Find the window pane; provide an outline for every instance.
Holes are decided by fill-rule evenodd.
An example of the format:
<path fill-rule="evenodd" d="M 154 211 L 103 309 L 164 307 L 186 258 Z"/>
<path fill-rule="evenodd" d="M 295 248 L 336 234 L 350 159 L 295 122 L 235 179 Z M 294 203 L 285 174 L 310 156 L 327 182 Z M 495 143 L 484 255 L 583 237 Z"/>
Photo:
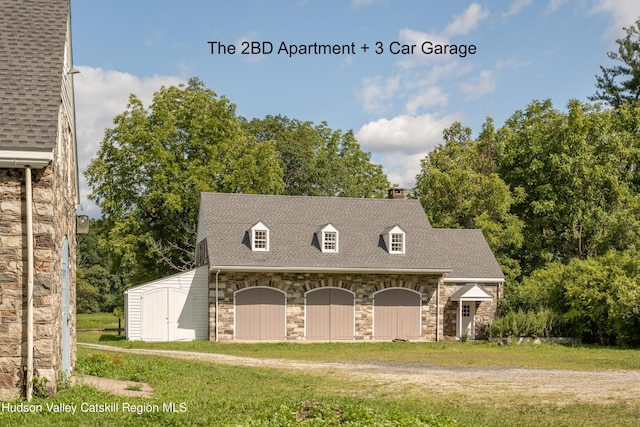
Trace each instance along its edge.
<path fill-rule="evenodd" d="M 403 252 L 403 234 L 398 233 L 394 233 L 392 234 L 391 235 L 391 251 L 394 252 Z"/>
<path fill-rule="evenodd" d="M 324 232 L 324 250 L 327 251 L 336 251 L 337 236 L 335 232 Z"/>

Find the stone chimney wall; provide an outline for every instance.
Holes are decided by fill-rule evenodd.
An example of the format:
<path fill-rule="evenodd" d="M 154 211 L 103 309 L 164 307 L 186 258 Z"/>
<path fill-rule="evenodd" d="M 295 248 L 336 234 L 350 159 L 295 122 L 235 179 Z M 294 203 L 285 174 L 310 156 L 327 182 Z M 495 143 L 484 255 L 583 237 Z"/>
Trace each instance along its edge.
<path fill-rule="evenodd" d="M 388 190 L 388 198 L 391 199 L 404 199 L 405 197 L 405 189 L 403 188 L 392 188 Z"/>

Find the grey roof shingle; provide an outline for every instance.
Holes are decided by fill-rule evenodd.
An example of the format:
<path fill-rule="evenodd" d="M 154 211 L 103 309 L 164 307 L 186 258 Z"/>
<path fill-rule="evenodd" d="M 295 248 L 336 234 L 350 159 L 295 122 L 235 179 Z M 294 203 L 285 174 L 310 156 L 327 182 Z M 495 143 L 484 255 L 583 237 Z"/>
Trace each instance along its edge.
<path fill-rule="evenodd" d="M 69 0 L 0 0 L 0 149 L 45 151 L 52 150 L 55 145 L 59 107 L 60 103 L 65 40 L 69 10 Z"/>
<path fill-rule="evenodd" d="M 432 228 L 418 200 L 405 200 L 377 199 L 202 193 L 200 209 L 201 220 L 206 234 L 209 260 L 211 267 L 264 269 L 330 269 L 392 271 L 430 270 L 448 273 L 450 277 L 488 278 L 502 279 L 503 274 L 480 230 L 453 230 Z M 385 230 L 397 224 L 406 232 L 406 254 L 389 254 L 381 236 Z M 339 253 L 322 253 L 315 233 L 327 223 L 333 226 L 339 231 Z M 270 250 L 266 252 L 251 251 L 248 232 L 259 220 L 270 229 Z"/>

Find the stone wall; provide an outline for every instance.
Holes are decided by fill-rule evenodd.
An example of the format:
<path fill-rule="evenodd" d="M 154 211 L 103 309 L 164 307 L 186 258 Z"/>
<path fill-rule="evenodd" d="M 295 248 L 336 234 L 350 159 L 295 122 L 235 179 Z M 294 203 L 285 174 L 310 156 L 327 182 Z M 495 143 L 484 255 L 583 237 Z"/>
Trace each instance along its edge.
<path fill-rule="evenodd" d="M 75 262 L 76 257 L 75 212 L 75 174 L 68 156 L 75 159 L 70 140 L 71 129 L 63 119 L 63 135 L 59 135 L 59 143 L 54 152 L 54 159 L 46 169 L 32 171 L 34 255 L 34 375 L 48 378 L 48 386 L 51 393 L 55 392 L 57 383 L 60 378 L 62 353 L 61 342 L 61 296 L 62 246 L 64 238 L 68 238 L 70 255 L 71 321 L 71 367 L 75 365 Z M 0 400 L 12 399 L 23 393 L 23 374 L 22 366 L 26 365 L 27 351 L 26 302 L 27 286 L 27 245 L 25 171 L 21 169 L 0 169 Z"/>
<path fill-rule="evenodd" d="M 421 293 L 422 340 L 433 342 L 436 338 L 436 327 L 439 326 L 439 337 L 446 335 L 455 336 L 455 313 L 447 299 L 460 285 L 445 285 L 439 276 L 410 274 L 404 275 L 358 274 L 290 273 L 237 273 L 221 272 L 218 276 L 218 341 L 233 341 L 234 325 L 234 293 L 241 289 L 257 286 L 273 287 L 286 293 L 286 310 L 287 340 L 296 341 L 304 340 L 304 298 L 306 292 L 321 287 L 336 287 L 348 290 L 355 294 L 355 321 L 356 333 L 355 340 L 373 340 L 373 294 L 380 290 L 390 288 L 407 288 Z M 210 339 L 214 341 L 216 334 L 216 297 L 215 272 L 211 272 L 209 284 L 209 303 Z M 440 322 L 436 321 L 438 280 L 440 283 Z M 483 321 L 488 314 L 480 306 L 476 316 Z"/>

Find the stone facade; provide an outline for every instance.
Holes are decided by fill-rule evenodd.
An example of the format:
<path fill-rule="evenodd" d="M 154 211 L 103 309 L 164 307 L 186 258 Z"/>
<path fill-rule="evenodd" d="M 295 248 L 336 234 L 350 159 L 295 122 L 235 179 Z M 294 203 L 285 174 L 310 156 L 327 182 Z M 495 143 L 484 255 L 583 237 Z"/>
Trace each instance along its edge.
<path fill-rule="evenodd" d="M 62 255 L 63 239 L 67 239 L 69 246 L 71 320 L 70 355 L 71 366 L 75 366 L 75 298 L 76 216 L 75 171 L 69 159 L 75 159 L 71 142 L 71 129 L 60 109 L 61 131 L 53 155 L 54 159 L 46 169 L 32 170 L 34 258 L 34 297 L 33 301 L 34 335 L 34 376 L 48 379 L 47 385 L 51 393 L 55 392 L 57 383 L 60 379 L 62 356 L 62 314 L 61 310 L 62 294 Z M 24 392 L 24 373 L 22 367 L 26 365 L 27 337 L 27 244 L 25 171 L 21 169 L 0 169 L 0 400 L 13 399 Z"/>
<path fill-rule="evenodd" d="M 288 341 L 301 341 L 305 339 L 305 292 L 322 287 L 335 287 L 345 289 L 355 293 L 355 341 L 373 340 L 373 296 L 375 292 L 390 288 L 404 288 L 419 292 L 421 296 L 421 339 L 425 341 L 435 341 L 436 337 L 455 336 L 456 330 L 457 302 L 448 301 L 450 296 L 461 284 L 446 284 L 439 275 L 397 274 L 344 274 L 322 273 L 282 273 L 260 272 L 252 273 L 222 272 L 217 275 L 217 286 L 218 292 L 216 296 L 216 271 L 211 271 L 209 283 L 209 330 L 210 340 L 216 340 L 216 297 L 218 297 L 217 336 L 219 341 L 230 341 L 234 339 L 234 296 L 237 291 L 245 288 L 258 286 L 275 288 L 286 293 L 286 324 Z M 489 302 L 481 302 L 476 312 L 476 328 L 477 338 L 481 338 L 490 320 L 490 315 L 495 316 L 495 302 L 491 314 Z M 438 322 L 437 307 L 438 299 L 440 303 L 440 317 L 442 321 Z M 496 295 L 496 286 L 488 286 L 488 291 Z M 436 295 L 439 287 L 441 295 Z M 437 336 L 435 328 L 439 328 Z"/>

